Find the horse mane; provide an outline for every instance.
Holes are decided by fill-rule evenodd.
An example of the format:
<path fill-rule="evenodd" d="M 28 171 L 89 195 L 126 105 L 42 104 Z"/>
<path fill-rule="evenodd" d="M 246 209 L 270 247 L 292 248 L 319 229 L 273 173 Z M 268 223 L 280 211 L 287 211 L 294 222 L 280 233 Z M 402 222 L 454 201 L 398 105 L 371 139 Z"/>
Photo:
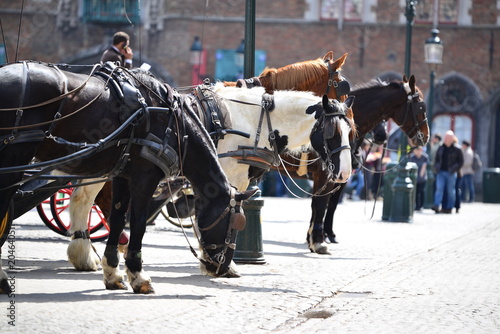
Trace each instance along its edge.
<path fill-rule="evenodd" d="M 383 81 L 379 79 L 374 79 L 365 83 L 357 84 L 351 92 L 350 94 L 354 95 L 358 99 L 364 97 L 369 94 L 378 94 L 380 88 L 392 87 L 395 89 L 402 89 L 403 81 L 393 81 L 389 82 Z"/>
<path fill-rule="evenodd" d="M 321 58 L 299 62 L 282 67 L 278 69 L 266 67 L 259 76 L 263 86 L 268 87 L 268 82 L 275 90 L 284 90 L 289 89 L 310 91 L 311 82 L 315 82 L 321 79 L 326 75 L 328 75 L 328 70 L 324 60 Z"/>
<path fill-rule="evenodd" d="M 375 87 L 384 87 L 388 85 L 389 85 L 389 83 L 380 79 L 381 78 L 376 78 L 378 79 L 373 79 L 367 82 L 361 83 L 354 86 L 353 91 L 356 91 L 365 89 L 369 89 Z"/>

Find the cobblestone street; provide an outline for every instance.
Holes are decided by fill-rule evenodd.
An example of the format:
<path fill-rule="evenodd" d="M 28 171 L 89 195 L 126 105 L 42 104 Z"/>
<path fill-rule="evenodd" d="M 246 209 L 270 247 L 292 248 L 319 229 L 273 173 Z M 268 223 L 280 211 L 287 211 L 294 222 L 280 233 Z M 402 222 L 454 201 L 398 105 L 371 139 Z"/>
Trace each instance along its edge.
<path fill-rule="evenodd" d="M 3 312 L 0 323 L 1 333 L 79 333 L 90 330 L 94 333 L 158 332 L 179 333 L 217 331 L 241 333 L 491 333 L 500 331 L 500 295 L 496 289 L 500 286 L 498 254 L 500 249 L 500 204 L 463 204 L 460 214 L 438 215 L 430 210 L 415 214 L 412 223 L 390 223 L 381 221 L 382 202 L 377 202 L 374 217 L 370 219 L 373 203 L 346 201 L 338 207 L 334 229 L 340 244 L 330 245 L 331 255 L 311 254 L 304 243 L 310 215 L 310 200 L 264 197 L 265 204 L 261 212 L 263 247 L 266 263 L 261 265 L 238 265 L 242 278 L 210 278 L 200 274 L 197 261 L 190 252 L 182 231 L 159 217 L 155 226 L 149 226 L 144 241 L 143 256 L 145 269 L 151 275 L 156 295 L 135 295 L 130 291 L 106 291 L 102 282 L 102 272 L 76 272 L 66 260 L 67 240 L 46 228 L 38 217 L 36 211 L 32 211 L 15 221 L 16 267 L 6 273 L 15 276 L 15 297 L 0 296 Z M 13 299 L 15 303 L 15 327 L 8 324 L 8 307 Z M 95 243 L 99 255 L 104 252 L 104 243 Z M 192 243 L 197 244 L 190 229 L 188 235 Z M 8 265 L 4 254 L 3 267 Z"/>

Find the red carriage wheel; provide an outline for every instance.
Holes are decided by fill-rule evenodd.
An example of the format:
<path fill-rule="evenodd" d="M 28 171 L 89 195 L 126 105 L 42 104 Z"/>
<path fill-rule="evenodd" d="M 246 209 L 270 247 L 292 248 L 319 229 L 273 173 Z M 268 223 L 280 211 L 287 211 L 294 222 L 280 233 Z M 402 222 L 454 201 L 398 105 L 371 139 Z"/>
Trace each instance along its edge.
<path fill-rule="evenodd" d="M 60 230 L 66 235 L 70 227 L 69 211 L 68 208 L 73 188 L 64 188 L 59 191 L 50 198 L 50 208 L 54 222 L 55 222 Z M 89 214 L 88 221 L 88 227 L 92 240 L 95 241 L 105 240 L 109 233 L 109 227 L 103 213 L 97 205 L 93 205 Z"/>
<path fill-rule="evenodd" d="M 53 231 L 59 234 L 66 236 L 67 234 L 67 229 L 61 229 L 57 223 L 56 223 L 55 219 L 52 215 L 50 201 L 51 203 L 51 198 L 48 198 L 41 203 L 37 206 L 36 207 L 38 213 L 40 217 L 46 226 Z"/>

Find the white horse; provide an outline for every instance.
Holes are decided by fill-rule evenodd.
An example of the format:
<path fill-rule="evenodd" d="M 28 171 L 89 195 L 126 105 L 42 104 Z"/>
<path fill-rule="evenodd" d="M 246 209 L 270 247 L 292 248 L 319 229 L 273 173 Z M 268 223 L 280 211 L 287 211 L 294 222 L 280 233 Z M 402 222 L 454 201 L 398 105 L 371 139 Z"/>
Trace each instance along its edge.
<path fill-rule="evenodd" d="M 265 88 L 259 87 L 248 89 L 226 87 L 221 83 L 217 83 L 212 89 L 214 96 L 218 97 L 220 103 L 225 105 L 230 114 L 232 129 L 250 134 L 249 138 L 236 135 L 227 135 L 225 139 L 219 141 L 217 150 L 219 155 L 228 152 L 238 151 L 240 146 L 254 146 L 262 110 L 261 104 Z M 315 114 L 305 114 L 308 107 L 320 105 L 323 99 L 310 92 L 290 91 L 275 91 L 273 95 L 275 108 L 269 114 L 272 130 L 278 130 L 281 137 L 288 136 L 288 150 L 294 150 L 310 144 L 310 134 L 316 122 Z M 77 235 L 86 235 L 88 214 L 96 196 L 105 183 L 95 184 L 76 188 L 71 197 L 69 209 L 71 223 L 70 232 L 73 236 L 76 231 L 83 231 Z M 100 262 L 99 258 L 93 249 L 89 238 L 72 238 L 67 251 L 69 260 L 77 270 L 91 271 L 97 270 Z M 231 184 L 241 191 L 247 189 L 250 181 L 249 176 L 249 165 L 233 157 L 219 158 L 221 165 Z M 338 153 L 338 163 L 335 167 L 336 171 L 332 178 L 334 182 L 345 183 L 351 175 L 351 151 L 347 149 Z M 344 118 L 337 123 L 341 146 L 349 147 L 349 135 L 354 129 L 354 124 Z M 269 132 L 265 115 L 262 124 L 262 131 L 258 145 L 273 150 L 268 140 Z M 344 113 L 351 107 L 339 103 Z"/>

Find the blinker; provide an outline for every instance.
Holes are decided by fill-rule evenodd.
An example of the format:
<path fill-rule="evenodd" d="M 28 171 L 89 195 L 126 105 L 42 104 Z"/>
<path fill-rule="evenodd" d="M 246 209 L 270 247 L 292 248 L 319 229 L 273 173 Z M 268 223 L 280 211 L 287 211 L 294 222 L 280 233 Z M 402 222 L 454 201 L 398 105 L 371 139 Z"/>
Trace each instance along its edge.
<path fill-rule="evenodd" d="M 337 92 L 337 94 L 339 97 L 344 95 L 348 95 L 349 94 L 351 89 L 350 86 L 349 82 L 347 80 L 343 80 L 339 82 L 338 83 L 338 87 L 336 88 Z"/>
<path fill-rule="evenodd" d="M 233 223 L 232 224 L 232 229 L 239 231 L 245 230 L 244 229 L 246 225 L 246 218 L 244 214 L 238 213 L 233 213 L 232 216 Z"/>

